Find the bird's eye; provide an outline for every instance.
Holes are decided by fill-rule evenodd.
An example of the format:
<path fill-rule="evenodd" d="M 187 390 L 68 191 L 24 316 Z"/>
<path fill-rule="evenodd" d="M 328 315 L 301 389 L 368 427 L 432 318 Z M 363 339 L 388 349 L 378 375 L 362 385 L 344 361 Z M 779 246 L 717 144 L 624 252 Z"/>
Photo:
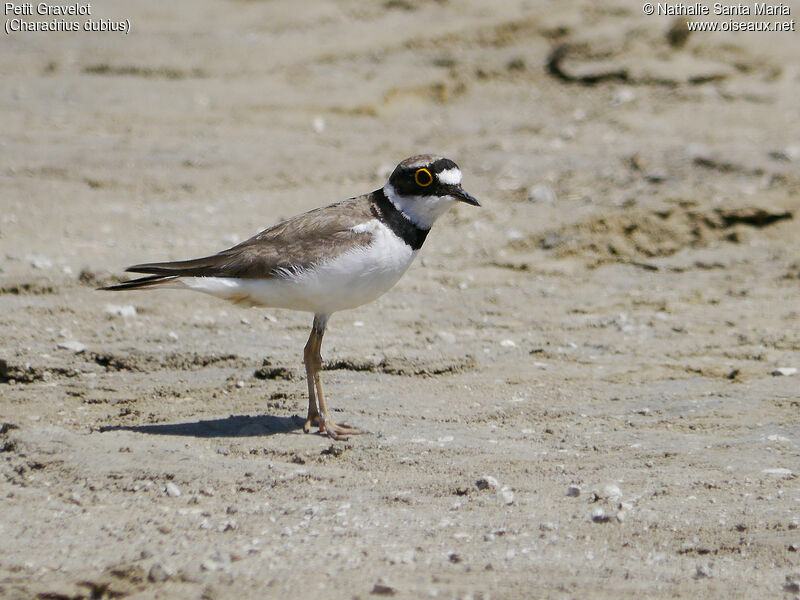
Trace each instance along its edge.
<path fill-rule="evenodd" d="M 417 185 L 421 187 L 427 187 L 431 185 L 433 181 L 433 177 L 429 170 L 425 168 L 419 168 L 415 173 L 414 178 Z"/>

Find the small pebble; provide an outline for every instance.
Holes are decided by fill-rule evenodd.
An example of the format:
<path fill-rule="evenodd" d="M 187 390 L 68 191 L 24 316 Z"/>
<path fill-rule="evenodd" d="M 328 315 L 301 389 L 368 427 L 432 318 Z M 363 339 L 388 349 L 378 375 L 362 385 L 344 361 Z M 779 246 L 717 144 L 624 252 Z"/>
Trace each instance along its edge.
<path fill-rule="evenodd" d="M 457 341 L 457 337 L 453 333 L 445 331 L 437 331 L 436 335 L 438 339 L 445 343 L 450 344 L 455 344 Z"/>
<path fill-rule="evenodd" d="M 44 256 L 35 255 L 29 257 L 31 266 L 35 269 L 46 269 L 52 267 L 52 260 Z"/>
<path fill-rule="evenodd" d="M 238 523 L 234 520 L 230 520 L 222 523 L 217 528 L 219 532 L 234 531 L 238 529 Z"/>
<path fill-rule="evenodd" d="M 236 382 L 236 387 L 242 389 L 240 388 L 244 388 L 245 384 L 244 381 L 240 380 Z"/>
<path fill-rule="evenodd" d="M 105 313 L 112 316 L 116 316 L 126 318 L 134 318 L 137 314 L 137 309 L 132 305 L 124 305 L 106 304 L 104 311 Z"/>
<path fill-rule="evenodd" d="M 567 496 L 570 497 L 576 497 L 580 496 L 581 490 L 580 486 L 574 485 L 570 485 L 567 490 Z"/>
<path fill-rule="evenodd" d="M 506 505 L 512 505 L 514 502 L 514 494 L 508 487 L 504 487 L 500 490 L 499 495 L 502 501 Z"/>
<path fill-rule="evenodd" d="M 553 204 L 557 199 L 555 192 L 551 186 L 547 184 L 537 184 L 531 191 L 529 195 L 529 200 L 533 202 Z"/>
<path fill-rule="evenodd" d="M 476 481 L 476 487 L 480 490 L 485 490 L 490 488 L 494 489 L 499 490 L 501 486 L 500 487 L 499 481 L 495 478 L 491 476 L 484 476 Z"/>
<path fill-rule="evenodd" d="M 164 567 L 159 563 L 154 563 L 150 569 L 148 575 L 148 580 L 151 582 L 163 582 L 169 579 L 170 575 Z"/>
<path fill-rule="evenodd" d="M 592 521 L 596 523 L 605 523 L 610 520 L 609 516 L 605 513 L 604 509 L 600 507 L 593 509 L 592 516 Z"/>
<path fill-rule="evenodd" d="M 182 494 L 178 486 L 172 482 L 168 482 L 165 487 L 165 491 L 168 496 L 173 497 L 178 497 Z"/>
<path fill-rule="evenodd" d="M 396 589 L 388 585 L 381 583 L 375 583 L 370 593 L 374 595 L 392 596 L 396 594 Z"/>
<path fill-rule="evenodd" d="M 554 531 L 556 528 L 555 524 L 551 522 L 544 522 L 539 525 L 539 530 L 544 532 L 549 531 Z"/>
<path fill-rule="evenodd" d="M 313 129 L 315 133 L 323 133 L 326 127 L 325 119 L 321 116 L 318 116 L 313 119 L 312 124 Z"/>
<path fill-rule="evenodd" d="M 205 571 L 214 571 L 222 569 L 222 565 L 221 565 L 211 559 L 207 559 L 201 563 L 201 569 Z"/>
<path fill-rule="evenodd" d="M 793 472 L 789 469 L 785 468 L 771 468 L 762 470 L 762 473 L 770 475 L 785 476 L 793 476 Z"/>
<path fill-rule="evenodd" d="M 800 593 L 800 574 L 796 573 L 795 574 L 787 575 L 785 578 L 785 582 L 783 585 L 783 591 L 790 593 Z"/>
<path fill-rule="evenodd" d="M 60 349 L 65 349 L 71 351 L 76 354 L 83 353 L 86 349 L 86 345 L 78 341 L 68 341 L 59 343 L 57 347 Z"/>
<path fill-rule="evenodd" d="M 711 573 L 710 568 L 706 565 L 698 565 L 695 570 L 694 579 L 702 579 L 711 577 Z"/>
<path fill-rule="evenodd" d="M 220 550 L 217 550 L 214 554 L 202 562 L 200 566 L 202 570 L 211 571 L 228 571 L 230 568 L 231 558 L 230 554 Z"/>
<path fill-rule="evenodd" d="M 493 541 L 502 536 L 506 534 L 506 529 L 499 529 L 484 535 L 483 538 L 484 541 Z"/>
<path fill-rule="evenodd" d="M 516 343 L 513 340 L 509 339 L 505 339 L 500 342 L 500 346 L 508 348 L 516 347 Z"/>
<path fill-rule="evenodd" d="M 800 145 L 793 145 L 787 147 L 783 149 L 775 150 L 769 152 L 769 156 L 777 160 L 794 161 L 800 158 Z"/>
<path fill-rule="evenodd" d="M 620 489 L 617 485 L 613 484 L 609 484 L 604 487 L 603 492 L 603 497 L 613 500 L 617 500 L 622 498 L 622 493 Z"/>
<path fill-rule="evenodd" d="M 797 374 L 798 369 L 794 367 L 782 367 L 774 370 L 770 373 L 774 376 L 791 376 Z"/>
<path fill-rule="evenodd" d="M 612 97 L 611 104 L 614 105 L 620 105 L 629 103 L 636 99 L 636 95 L 634 91 L 630 88 L 622 88 Z"/>

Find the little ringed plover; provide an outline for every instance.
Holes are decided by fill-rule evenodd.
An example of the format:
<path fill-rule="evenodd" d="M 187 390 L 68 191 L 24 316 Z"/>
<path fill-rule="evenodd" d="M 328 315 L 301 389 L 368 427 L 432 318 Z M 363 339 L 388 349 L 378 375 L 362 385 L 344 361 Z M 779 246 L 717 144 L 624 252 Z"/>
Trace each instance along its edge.
<path fill-rule="evenodd" d="M 353 308 L 376 299 L 390 289 L 411 265 L 436 219 L 458 201 L 479 207 L 479 201 L 462 189 L 462 172 L 452 160 L 434 155 L 418 155 L 406 159 L 397 166 L 384 186 L 373 192 L 298 215 L 271 227 L 233 247 L 207 257 L 181 261 L 138 264 L 127 268 L 128 272 L 148 274 L 143 277 L 100 289 L 113 291 L 160 288 L 179 288 L 207 293 L 242 305 L 276 307 L 314 313 L 313 326 L 304 351 L 309 400 L 304 429 L 307 433 L 313 424 L 333 439 L 344 439 L 349 434 L 363 433 L 354 427 L 334 423 L 328 411 L 320 378 L 321 362 L 320 349 L 328 319 L 336 311 Z"/>

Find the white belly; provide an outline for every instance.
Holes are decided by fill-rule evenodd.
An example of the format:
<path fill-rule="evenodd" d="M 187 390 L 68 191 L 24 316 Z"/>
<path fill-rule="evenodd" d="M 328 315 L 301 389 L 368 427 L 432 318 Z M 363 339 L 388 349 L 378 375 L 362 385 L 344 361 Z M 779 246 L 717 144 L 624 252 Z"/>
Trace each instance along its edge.
<path fill-rule="evenodd" d="M 353 308 L 376 299 L 391 288 L 407 270 L 417 253 L 377 220 L 364 227 L 373 234 L 371 245 L 350 250 L 316 265 L 312 268 L 268 279 L 248 279 L 205 277 L 181 278 L 179 286 L 210 294 L 239 303 L 266 306 L 327 314 L 340 310 Z"/>

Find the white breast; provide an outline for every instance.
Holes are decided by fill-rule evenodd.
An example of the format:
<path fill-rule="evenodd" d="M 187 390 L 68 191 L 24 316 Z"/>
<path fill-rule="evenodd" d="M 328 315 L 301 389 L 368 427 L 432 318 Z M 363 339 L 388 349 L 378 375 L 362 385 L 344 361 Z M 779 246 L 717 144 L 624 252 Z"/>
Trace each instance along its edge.
<path fill-rule="evenodd" d="M 182 286 L 241 303 L 329 314 L 339 310 L 353 308 L 376 299 L 391 288 L 407 270 L 417 253 L 377 219 L 355 227 L 355 231 L 372 233 L 372 242 L 368 245 L 348 250 L 310 268 L 271 279 L 249 279 L 202 277 L 180 279 Z"/>

